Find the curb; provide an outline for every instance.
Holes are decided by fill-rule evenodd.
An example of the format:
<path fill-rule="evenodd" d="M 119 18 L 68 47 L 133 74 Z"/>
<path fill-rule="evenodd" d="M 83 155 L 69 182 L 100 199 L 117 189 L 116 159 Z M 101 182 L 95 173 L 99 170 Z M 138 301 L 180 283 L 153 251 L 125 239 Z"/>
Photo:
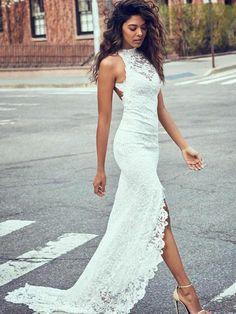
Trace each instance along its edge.
<path fill-rule="evenodd" d="M 96 84 L 87 82 L 89 83 L 65 84 L 66 83 L 58 84 L 54 83 L 50 84 L 23 84 L 25 83 L 19 84 L 0 84 L 0 90 L 3 89 L 15 89 L 34 88 L 87 88 L 96 87 Z M 223 67 L 215 68 L 207 70 L 208 71 L 203 74 L 203 76 L 211 76 L 211 75 L 234 69 L 236 69 L 236 64 L 232 65 Z"/>
<path fill-rule="evenodd" d="M 84 83 L 70 83 L 66 84 L 66 83 L 37 84 L 31 83 L 33 84 L 27 83 L 5 84 L 0 84 L 0 89 L 13 89 L 36 88 L 87 88 L 96 87 L 96 84 L 88 82 Z M 82 67 L 74 67 L 54 68 L 56 67 L 50 68 L 30 68 L 18 69 L 14 68 L 8 69 L 0 69 L 0 74 L 6 72 L 18 72 L 49 71 L 58 71 L 69 70 L 76 71 L 87 72 L 90 66 L 84 66 Z M 213 68 L 206 71 L 202 76 L 210 76 L 210 75 L 227 71 L 234 69 L 236 69 L 236 64 L 232 64 L 233 65 L 223 67 Z M 178 61 L 183 60 L 200 58 L 199 56 L 190 56 L 192 57 L 187 57 L 175 59 L 168 59 L 164 62 L 169 63 L 174 61 Z M 231 54 L 236 54 L 235 50 L 234 52 L 223 53 L 219 53 L 218 55 Z M 208 57 L 212 55 L 205 55 L 201 57 L 202 58 Z"/>
<path fill-rule="evenodd" d="M 204 76 L 208 76 L 213 74 L 220 73 L 226 71 L 231 70 L 236 68 L 236 64 L 233 64 L 235 65 L 225 66 L 226 67 L 213 68 L 204 73 Z"/>
<path fill-rule="evenodd" d="M 42 71 L 51 71 L 76 70 L 84 72 L 89 70 L 91 66 L 91 65 L 86 64 L 88 65 L 78 66 L 60 66 L 56 67 L 54 66 L 50 67 L 46 67 L 18 68 L 0 68 L 0 73 L 3 72 L 21 72 Z M 184 60 L 189 60 L 201 58 L 207 58 L 212 56 L 211 52 L 210 54 L 199 55 L 176 57 L 171 58 L 171 57 L 165 59 L 163 63 L 167 63 L 174 62 Z M 215 57 L 220 56 L 236 54 L 236 49 L 232 51 L 215 53 Z"/>
<path fill-rule="evenodd" d="M 166 62 L 168 62 L 183 60 L 188 60 L 204 58 L 208 58 L 212 56 L 212 54 L 211 53 L 202 55 L 187 56 L 172 58 L 168 58 L 167 57 Z M 236 54 L 236 53 L 235 49 L 234 51 L 223 52 L 215 53 L 214 54 L 215 57 L 220 56 L 231 55 Z"/>
<path fill-rule="evenodd" d="M 3 73 L 6 72 L 38 72 L 43 71 L 41 72 L 54 71 L 64 71 L 68 70 L 85 72 L 89 71 L 90 67 L 91 66 L 86 65 L 85 66 L 81 66 L 61 67 L 42 67 L 22 68 L 0 68 L 0 73 L 3 72 Z"/>
<path fill-rule="evenodd" d="M 34 88 L 83 88 L 96 87 L 96 85 L 92 83 L 82 83 L 78 84 L 13 84 L 0 85 L 0 90 L 3 89 L 15 89 Z"/>

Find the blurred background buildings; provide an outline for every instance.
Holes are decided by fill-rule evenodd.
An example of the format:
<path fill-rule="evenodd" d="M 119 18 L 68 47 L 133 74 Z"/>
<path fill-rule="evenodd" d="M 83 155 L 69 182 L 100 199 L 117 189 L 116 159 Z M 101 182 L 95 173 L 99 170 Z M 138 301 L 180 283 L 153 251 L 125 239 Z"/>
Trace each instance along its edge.
<path fill-rule="evenodd" d="M 59 0 L 0 0 L 0 67 L 19 67 L 62 66 L 84 65 L 90 62 L 94 54 L 95 33 L 99 28 L 101 35 L 104 28 L 104 9 L 110 9 L 112 5 L 111 0 L 69 0 L 65 1 Z M 168 42 L 166 50 L 167 57 L 174 57 L 210 53 L 210 29 L 209 10 L 212 5 L 212 12 L 211 19 L 213 19 L 214 39 L 216 51 L 236 50 L 236 0 L 214 0 L 212 4 L 207 0 L 183 0 L 161 0 L 160 12 L 168 33 Z M 95 2 L 97 6 L 96 12 L 92 9 Z M 98 19 L 95 19 L 97 13 Z"/>

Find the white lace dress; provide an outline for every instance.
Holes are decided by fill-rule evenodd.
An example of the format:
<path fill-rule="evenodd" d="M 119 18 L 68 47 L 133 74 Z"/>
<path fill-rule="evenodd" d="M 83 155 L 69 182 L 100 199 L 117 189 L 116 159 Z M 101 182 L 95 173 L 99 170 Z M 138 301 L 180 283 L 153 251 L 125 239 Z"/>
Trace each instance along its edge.
<path fill-rule="evenodd" d="M 158 129 L 157 102 L 157 96 L 161 86 L 161 81 L 155 69 L 136 48 L 123 49 L 118 52 L 124 62 L 126 71 L 126 80 L 122 83 L 116 84 L 117 89 L 124 91 L 122 100 L 124 108 L 122 119 L 115 135 L 113 145 L 114 157 L 121 171 L 113 206 L 109 219 L 106 231 L 97 249 L 77 282 L 69 290 L 62 290 L 49 287 L 34 286 L 26 283 L 25 286 L 8 293 L 5 299 L 10 302 L 25 304 L 36 313 L 49 314 L 53 313 L 82 314 L 121 314 L 130 313 L 132 306 L 145 296 L 145 289 L 148 284 L 149 279 L 153 278 L 162 259 L 164 243 L 163 239 L 165 226 L 167 225 L 168 212 L 165 207 L 163 187 L 159 180 L 157 173 L 157 167 L 159 156 Z"/>

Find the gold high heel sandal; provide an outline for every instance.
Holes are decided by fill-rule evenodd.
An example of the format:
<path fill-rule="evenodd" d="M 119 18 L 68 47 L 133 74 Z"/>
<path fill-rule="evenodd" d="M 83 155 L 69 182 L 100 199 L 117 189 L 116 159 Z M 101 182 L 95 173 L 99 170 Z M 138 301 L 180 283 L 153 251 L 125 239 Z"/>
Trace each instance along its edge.
<path fill-rule="evenodd" d="M 177 290 L 179 288 L 183 288 L 192 286 L 192 283 L 188 284 L 190 285 L 180 286 L 182 285 L 177 285 L 173 293 L 173 297 L 175 305 L 176 310 L 176 314 L 179 314 L 179 306 L 178 302 L 179 302 L 183 305 L 186 311 L 186 313 L 191 314 L 186 305 L 181 301 L 180 301 L 179 296 Z M 195 314 L 206 313 L 208 312 L 206 310 L 202 310 Z"/>

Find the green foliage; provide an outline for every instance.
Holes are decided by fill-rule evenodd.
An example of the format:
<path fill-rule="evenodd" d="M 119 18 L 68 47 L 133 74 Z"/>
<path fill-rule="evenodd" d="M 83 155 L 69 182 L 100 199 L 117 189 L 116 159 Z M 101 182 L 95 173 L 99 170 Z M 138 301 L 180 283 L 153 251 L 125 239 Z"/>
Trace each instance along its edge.
<path fill-rule="evenodd" d="M 181 56 L 195 55 L 200 54 L 209 53 L 211 49 L 210 25 L 212 20 L 212 36 L 214 47 L 216 52 L 222 52 L 236 49 L 236 5 L 214 4 L 211 5 L 207 4 L 179 4 L 167 6 L 165 5 L 160 5 L 160 14 L 167 31 L 167 46 L 166 48 L 167 54 L 177 54 Z"/>

